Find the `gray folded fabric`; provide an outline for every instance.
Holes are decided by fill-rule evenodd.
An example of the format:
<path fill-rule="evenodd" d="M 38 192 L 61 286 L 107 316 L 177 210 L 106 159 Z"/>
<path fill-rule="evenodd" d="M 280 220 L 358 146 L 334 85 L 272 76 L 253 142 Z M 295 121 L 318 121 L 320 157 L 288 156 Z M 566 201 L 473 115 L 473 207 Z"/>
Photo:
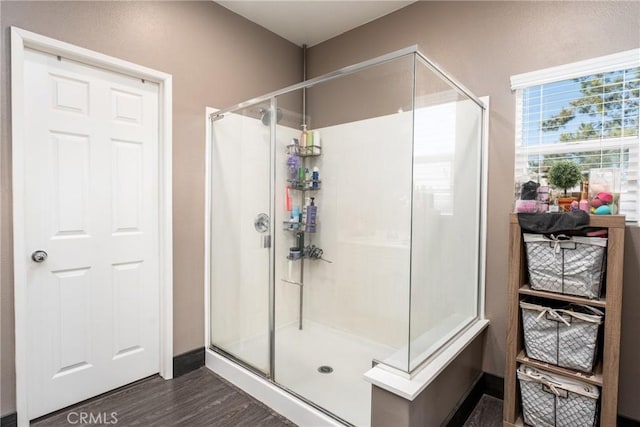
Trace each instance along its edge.
<path fill-rule="evenodd" d="M 521 229 L 526 232 L 538 233 L 543 234 L 556 233 L 562 231 L 580 230 L 589 226 L 589 214 L 581 210 L 577 211 L 562 213 L 518 213 L 518 219 Z"/>

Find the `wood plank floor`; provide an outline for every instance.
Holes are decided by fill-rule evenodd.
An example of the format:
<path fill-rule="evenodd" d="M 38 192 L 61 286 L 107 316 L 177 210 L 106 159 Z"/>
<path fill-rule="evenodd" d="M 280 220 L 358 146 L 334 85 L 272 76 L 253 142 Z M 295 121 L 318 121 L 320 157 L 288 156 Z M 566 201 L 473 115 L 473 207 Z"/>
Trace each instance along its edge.
<path fill-rule="evenodd" d="M 67 427 L 77 425 L 84 425 L 118 427 L 130 426 L 153 427 L 171 427 L 175 426 L 198 427 L 296 427 L 293 423 L 204 367 L 167 382 L 158 376 L 154 376 L 41 418 L 32 423 L 32 427 Z M 489 396 L 484 395 L 463 427 L 498 427 L 502 425 L 502 401 Z M 93 415 L 93 422 L 79 423 L 81 414 Z M 95 422 L 97 417 L 102 417 L 102 422 Z"/>
<path fill-rule="evenodd" d="M 503 400 L 487 395 L 483 395 L 471 414 L 465 423 L 463 427 L 502 427 L 503 423 L 502 420 Z"/>
<path fill-rule="evenodd" d="M 136 383 L 36 420 L 31 426 L 38 427 L 51 427 L 81 425 L 79 418 L 82 413 L 91 414 L 95 417 L 103 416 L 102 423 L 91 423 L 92 426 L 159 426 L 184 426 L 188 427 L 229 426 L 266 427 L 296 426 L 293 423 L 227 382 L 206 368 L 196 370 L 167 382 L 158 376 L 154 376 Z M 110 414 L 115 413 L 116 423 Z"/>

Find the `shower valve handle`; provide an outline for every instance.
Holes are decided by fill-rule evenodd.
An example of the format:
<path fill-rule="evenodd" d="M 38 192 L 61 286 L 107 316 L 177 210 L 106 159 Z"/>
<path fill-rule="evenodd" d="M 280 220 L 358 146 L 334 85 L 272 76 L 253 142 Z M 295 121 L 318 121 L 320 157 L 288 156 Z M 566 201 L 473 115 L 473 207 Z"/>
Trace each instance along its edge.
<path fill-rule="evenodd" d="M 268 231 L 269 229 L 270 223 L 270 219 L 268 214 L 264 213 L 259 213 L 254 220 L 254 226 L 257 232 L 264 233 Z"/>

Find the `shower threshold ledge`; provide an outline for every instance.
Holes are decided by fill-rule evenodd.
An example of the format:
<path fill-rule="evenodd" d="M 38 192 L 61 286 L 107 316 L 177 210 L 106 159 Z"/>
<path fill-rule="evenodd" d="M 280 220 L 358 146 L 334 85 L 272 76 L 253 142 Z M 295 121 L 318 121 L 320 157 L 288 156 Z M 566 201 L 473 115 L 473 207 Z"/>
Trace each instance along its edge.
<path fill-rule="evenodd" d="M 399 396 L 407 400 L 412 401 L 435 380 L 438 376 L 489 324 L 489 319 L 478 319 L 467 327 L 458 337 L 453 340 L 438 353 L 424 363 L 413 372 L 409 373 L 379 363 L 364 374 L 365 380 L 376 386 Z"/>
<path fill-rule="evenodd" d="M 269 380 L 215 352 L 209 348 L 205 349 L 205 366 L 212 371 L 280 414 L 283 415 L 297 425 L 304 426 L 344 427 L 345 423 L 330 415 L 325 411 L 293 395 Z"/>

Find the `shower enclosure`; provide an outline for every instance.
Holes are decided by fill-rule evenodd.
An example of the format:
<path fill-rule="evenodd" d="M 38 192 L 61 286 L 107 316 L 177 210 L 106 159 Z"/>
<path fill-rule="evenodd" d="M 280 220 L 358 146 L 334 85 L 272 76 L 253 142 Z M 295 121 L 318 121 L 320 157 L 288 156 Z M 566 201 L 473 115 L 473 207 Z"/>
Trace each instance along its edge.
<path fill-rule="evenodd" d="M 412 47 L 322 76 L 211 115 L 209 260 L 210 348 L 340 420 L 357 426 L 370 424 L 371 386 L 363 376 L 375 363 L 408 377 L 480 318 L 482 142 L 484 105 Z M 309 129 L 303 137 L 301 124 Z"/>

